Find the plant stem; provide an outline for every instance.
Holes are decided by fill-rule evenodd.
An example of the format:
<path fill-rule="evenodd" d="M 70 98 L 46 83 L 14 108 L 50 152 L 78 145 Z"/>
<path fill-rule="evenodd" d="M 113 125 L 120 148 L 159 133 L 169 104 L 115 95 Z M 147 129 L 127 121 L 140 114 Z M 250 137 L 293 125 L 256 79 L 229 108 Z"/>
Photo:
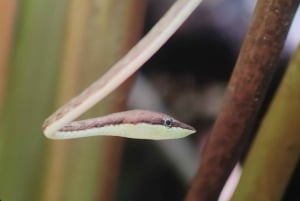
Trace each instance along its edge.
<path fill-rule="evenodd" d="M 270 107 L 268 112 L 263 121 L 245 164 L 241 178 L 235 193 L 231 201 L 237 200 L 250 201 L 250 200 L 275 201 L 280 200 L 289 181 L 291 175 L 300 157 L 300 134 L 299 136 L 300 126 L 299 122 L 300 116 L 300 93 L 299 89 L 300 83 L 300 45 L 298 48 L 288 68 L 284 78 Z"/>
<path fill-rule="evenodd" d="M 258 0 L 252 21 L 241 50 L 229 84 L 227 90 L 223 107 L 216 121 L 209 139 L 203 154 L 202 162 L 194 181 L 188 193 L 186 200 L 191 201 L 199 200 L 204 201 L 217 200 L 222 188 L 234 166 L 237 162 L 241 154 L 242 143 L 251 129 L 253 123 L 264 97 L 276 65 L 292 20 L 300 0 Z"/>
<path fill-rule="evenodd" d="M 0 6 L 1 4 L 0 11 L 0 110 L 3 101 L 5 85 L 6 78 L 8 77 L 7 73 L 9 54 L 11 47 L 11 41 L 13 33 L 13 29 L 17 4 L 17 1 L 15 0 L 8 1 L 4 0 L 0 0 Z"/>
<path fill-rule="evenodd" d="M 31 0 L 17 1 L 18 13 L 15 18 L 15 31 L 12 37 L 12 45 L 8 61 L 8 76 L 6 79 L 6 90 L 0 117 L 0 199 L 14 201 L 40 200 L 43 180 L 43 172 L 45 165 L 47 144 L 45 139 L 42 135 L 40 125 L 45 117 L 53 108 L 57 80 L 57 75 L 59 70 L 63 40 L 66 5 L 66 1 L 62 0 L 55 0 L 51 1 L 43 0 L 37 1 Z"/>
<path fill-rule="evenodd" d="M 116 7 L 115 1 L 107 0 L 89 0 L 85 1 L 77 0 L 72 0 L 68 2 L 70 7 L 67 26 L 67 40 L 65 44 L 65 50 L 63 58 L 63 66 L 59 90 L 58 104 L 69 99 L 76 93 L 84 88 L 92 81 L 108 70 L 111 64 L 121 57 L 139 38 L 142 29 L 143 13 L 143 1 L 137 0 L 128 0 L 120 2 Z M 104 200 L 109 201 L 114 199 L 117 183 L 120 161 L 124 140 L 119 138 L 102 137 L 77 140 L 49 141 L 51 144 L 48 165 L 48 171 L 44 189 L 43 200 L 47 200 L 51 201 L 56 200 Z M 89 116 L 96 116 L 125 109 L 127 96 L 130 85 L 127 83 L 118 89 L 99 105 L 89 112 Z"/>

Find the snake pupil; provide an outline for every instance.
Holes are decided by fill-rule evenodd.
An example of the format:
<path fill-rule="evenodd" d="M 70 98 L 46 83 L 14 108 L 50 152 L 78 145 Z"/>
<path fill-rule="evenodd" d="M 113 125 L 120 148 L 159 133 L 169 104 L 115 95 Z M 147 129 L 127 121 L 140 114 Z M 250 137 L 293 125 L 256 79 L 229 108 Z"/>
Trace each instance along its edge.
<path fill-rule="evenodd" d="M 164 125 L 168 127 L 172 127 L 172 119 L 167 119 L 164 121 Z"/>

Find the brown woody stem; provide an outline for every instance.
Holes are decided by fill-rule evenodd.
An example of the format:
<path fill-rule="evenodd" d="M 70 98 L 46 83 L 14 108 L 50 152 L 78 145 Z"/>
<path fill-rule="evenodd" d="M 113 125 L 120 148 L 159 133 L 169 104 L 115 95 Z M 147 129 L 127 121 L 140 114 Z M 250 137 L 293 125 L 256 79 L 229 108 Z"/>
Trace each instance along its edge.
<path fill-rule="evenodd" d="M 241 143 L 246 137 L 250 130 L 253 122 L 264 98 L 282 49 L 292 20 L 300 0 L 259 0 L 256 6 L 253 19 L 243 44 L 226 93 L 223 107 L 216 121 L 209 139 L 203 154 L 202 163 L 187 195 L 186 201 L 212 201 L 217 199 L 230 173 L 237 162 L 241 154 Z"/>

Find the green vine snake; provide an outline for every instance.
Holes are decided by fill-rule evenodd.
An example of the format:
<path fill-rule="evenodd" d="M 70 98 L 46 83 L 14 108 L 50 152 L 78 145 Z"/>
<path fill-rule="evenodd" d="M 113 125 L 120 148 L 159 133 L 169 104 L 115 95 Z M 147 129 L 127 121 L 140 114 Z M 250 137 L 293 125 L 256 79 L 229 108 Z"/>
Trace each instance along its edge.
<path fill-rule="evenodd" d="M 140 139 L 151 139 L 156 140 L 181 138 L 189 135 L 195 132 L 194 128 L 171 117 L 165 114 L 144 110 L 131 110 L 123 112 L 115 113 L 92 119 L 70 122 L 72 121 L 104 98 L 113 91 L 127 79 L 131 75 L 135 72 L 164 44 L 197 7 L 201 2 L 201 0 L 177 0 L 174 4 L 152 29 L 120 60 L 105 74 L 98 80 L 76 97 L 69 101 L 67 104 L 60 108 L 47 119 L 45 121 L 43 125 L 43 131 L 46 137 L 53 139 L 65 139 L 94 136 L 102 135 L 111 136 L 117 136 Z"/>

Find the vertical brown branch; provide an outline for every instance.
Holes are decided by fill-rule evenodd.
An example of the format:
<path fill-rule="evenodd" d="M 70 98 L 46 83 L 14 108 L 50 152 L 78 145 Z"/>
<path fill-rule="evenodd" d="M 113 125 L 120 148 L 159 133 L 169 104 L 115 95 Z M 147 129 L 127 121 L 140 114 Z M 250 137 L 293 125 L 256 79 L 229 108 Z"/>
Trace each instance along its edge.
<path fill-rule="evenodd" d="M 281 51 L 294 14 L 299 3 L 299 0 L 259 0 L 256 6 L 253 20 L 244 42 L 227 90 L 223 107 L 216 121 L 211 135 L 204 152 L 201 166 L 189 191 L 186 200 L 189 201 L 197 201 L 195 200 L 208 201 L 217 200 L 220 192 L 224 184 L 235 164 L 240 156 L 240 150 L 241 142 L 245 137 L 248 132 L 260 106 L 271 79 Z"/>
<path fill-rule="evenodd" d="M 107 137 L 105 140 L 104 157 L 103 161 L 104 161 L 101 178 L 100 185 L 101 189 L 98 190 L 99 194 L 98 195 L 97 200 L 102 201 L 112 201 L 116 200 L 116 195 L 121 161 L 124 145 L 126 141 L 122 138 L 116 137 Z M 111 25 L 119 32 L 123 32 L 119 34 L 123 39 L 118 41 L 119 43 L 119 54 L 124 54 L 137 42 L 140 37 L 141 32 L 143 24 L 143 21 L 146 9 L 146 1 L 136 0 L 130 0 L 122 7 L 128 12 L 122 12 L 127 14 L 127 16 L 123 16 L 126 22 L 123 29 L 122 29 L 120 24 L 118 24 L 117 20 L 111 19 L 115 24 Z M 129 91 L 132 84 L 134 80 L 134 75 L 123 84 L 114 93 L 112 103 L 112 111 L 118 111 L 126 109 L 126 102 Z M 115 16 L 115 13 L 112 13 L 112 16 Z M 114 5 L 112 1 L 111 5 Z M 119 42 L 123 41 L 123 43 Z"/>
<path fill-rule="evenodd" d="M 10 1 L 0 0 L 0 6 L 1 4 L 0 11 L 0 107 L 1 107 L 3 100 L 5 84 L 6 79 L 7 75 L 8 64 L 7 63 L 9 55 L 11 44 L 12 35 L 14 26 L 15 14 L 17 5 L 17 1 L 15 0 Z"/>
<path fill-rule="evenodd" d="M 290 62 L 284 76 L 263 120 L 260 125 L 257 135 L 253 143 L 243 167 L 243 171 L 238 185 L 230 201 L 249 201 L 256 200 L 273 201 L 288 200 L 292 199 L 285 198 L 284 193 L 286 191 L 293 172 L 296 168 L 300 157 L 300 137 L 299 133 L 300 127 L 299 121 L 300 117 L 300 93 L 299 89 L 300 83 L 300 44 Z M 293 200 L 300 200 L 299 193 L 295 193 Z"/>

